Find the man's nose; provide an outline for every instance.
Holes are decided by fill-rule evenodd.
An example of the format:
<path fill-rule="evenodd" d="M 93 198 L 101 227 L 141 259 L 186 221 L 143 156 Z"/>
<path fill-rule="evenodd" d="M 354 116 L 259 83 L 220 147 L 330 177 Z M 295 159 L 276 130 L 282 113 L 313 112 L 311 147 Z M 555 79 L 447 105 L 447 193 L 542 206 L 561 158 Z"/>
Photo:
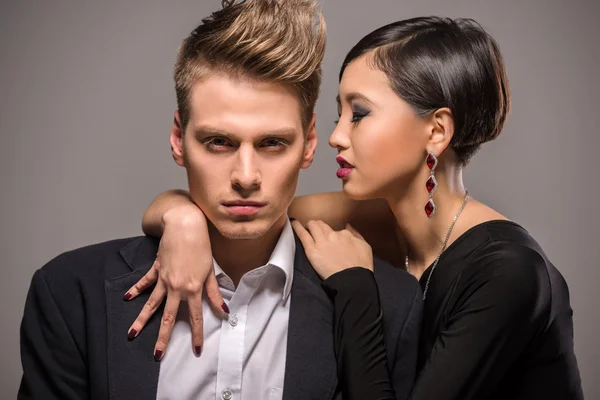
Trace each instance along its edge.
<path fill-rule="evenodd" d="M 262 182 L 261 174 L 258 166 L 257 157 L 254 148 L 249 147 L 241 147 L 237 155 L 237 159 L 232 174 L 231 181 L 234 188 L 245 190 L 255 190 L 259 188 Z"/>

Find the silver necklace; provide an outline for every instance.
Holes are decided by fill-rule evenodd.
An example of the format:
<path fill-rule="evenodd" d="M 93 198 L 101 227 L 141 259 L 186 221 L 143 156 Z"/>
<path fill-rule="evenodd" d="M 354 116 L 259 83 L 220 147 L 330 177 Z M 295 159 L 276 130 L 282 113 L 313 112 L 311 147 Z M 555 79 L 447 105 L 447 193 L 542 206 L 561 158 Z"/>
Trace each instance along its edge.
<path fill-rule="evenodd" d="M 470 198 L 468 191 L 466 191 L 466 194 L 462 204 L 458 211 L 454 217 L 447 232 L 445 239 L 441 248 L 431 268 L 431 270 L 428 276 L 423 294 L 423 300 L 425 300 L 428 291 L 430 280 L 441 256 L 446 247 L 448 241 L 454 226 L 457 220 L 465 207 L 467 203 Z M 408 272 L 410 272 L 408 255 L 406 255 L 405 260 L 405 267 Z"/>

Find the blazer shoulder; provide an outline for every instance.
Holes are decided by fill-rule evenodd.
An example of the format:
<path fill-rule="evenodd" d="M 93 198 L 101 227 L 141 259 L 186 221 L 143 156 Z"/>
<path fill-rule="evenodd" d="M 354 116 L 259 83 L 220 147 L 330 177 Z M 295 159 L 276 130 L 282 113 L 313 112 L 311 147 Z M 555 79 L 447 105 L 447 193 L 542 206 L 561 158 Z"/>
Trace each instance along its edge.
<path fill-rule="evenodd" d="M 121 252 L 137 248 L 139 245 L 154 239 L 144 236 L 134 236 L 136 237 L 121 238 L 85 246 L 64 252 L 58 255 L 44 265 L 41 270 L 46 278 L 58 278 L 62 279 L 68 276 L 77 276 L 81 277 L 90 274 L 94 275 L 102 269 L 108 260 L 113 259 L 119 259 L 123 261 L 120 255 Z"/>

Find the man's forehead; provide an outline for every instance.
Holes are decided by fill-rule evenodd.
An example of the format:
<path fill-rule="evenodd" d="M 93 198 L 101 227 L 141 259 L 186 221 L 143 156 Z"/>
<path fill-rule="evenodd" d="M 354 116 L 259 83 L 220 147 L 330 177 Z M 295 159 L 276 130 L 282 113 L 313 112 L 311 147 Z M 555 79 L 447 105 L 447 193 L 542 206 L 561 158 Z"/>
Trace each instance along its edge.
<path fill-rule="evenodd" d="M 244 133 L 265 134 L 274 132 L 279 133 L 293 131 L 297 133 L 302 133 L 302 121 L 300 104 L 297 94 L 281 84 L 234 79 L 226 76 L 216 75 L 198 82 L 195 86 L 190 97 L 189 111 L 191 124 L 196 131 L 219 131 L 232 134 Z"/>
<path fill-rule="evenodd" d="M 277 99 L 281 100 L 285 99 L 288 103 L 296 103 L 300 104 L 300 99 L 298 94 L 292 86 L 283 83 L 258 80 L 230 75 L 223 73 L 211 73 L 198 81 L 192 86 L 191 95 L 191 100 L 199 102 L 206 101 L 212 101 L 219 98 L 230 98 L 236 100 L 243 100 L 244 98 L 261 97 L 267 101 Z"/>

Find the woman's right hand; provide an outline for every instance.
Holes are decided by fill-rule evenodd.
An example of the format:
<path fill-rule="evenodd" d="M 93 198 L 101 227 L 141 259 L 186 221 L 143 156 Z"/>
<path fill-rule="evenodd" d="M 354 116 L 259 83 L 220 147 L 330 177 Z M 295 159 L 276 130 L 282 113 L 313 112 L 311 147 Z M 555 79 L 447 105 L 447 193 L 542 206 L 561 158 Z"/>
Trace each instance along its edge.
<path fill-rule="evenodd" d="M 158 361 L 164 356 L 176 318 L 181 300 L 188 302 L 192 339 L 192 349 L 197 356 L 200 354 L 203 342 L 203 324 L 202 301 L 204 287 L 210 305 L 218 315 L 225 317 L 229 312 L 227 305 L 223 301 L 214 272 L 212 255 L 206 218 L 200 209 L 194 204 L 185 204 L 169 209 L 162 215 L 163 231 L 156 260 L 146 275 L 139 280 L 124 296 L 125 301 L 133 299 L 156 282 L 156 286 L 136 320 L 132 324 L 128 333 L 128 339 L 133 339 L 138 335 L 166 297 L 166 303 L 154 352 L 154 357 Z"/>

